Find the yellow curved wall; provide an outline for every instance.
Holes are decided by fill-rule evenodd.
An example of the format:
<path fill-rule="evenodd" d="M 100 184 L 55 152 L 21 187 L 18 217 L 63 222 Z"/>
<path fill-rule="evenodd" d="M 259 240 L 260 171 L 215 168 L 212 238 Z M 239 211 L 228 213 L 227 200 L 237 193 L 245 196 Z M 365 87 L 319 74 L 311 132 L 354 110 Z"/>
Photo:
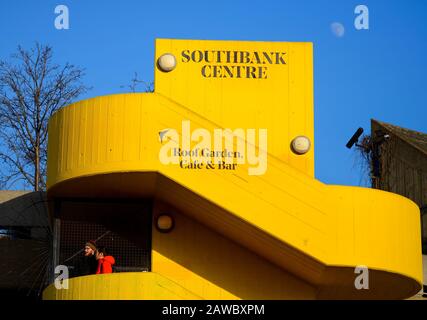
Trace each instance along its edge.
<path fill-rule="evenodd" d="M 314 153 L 312 148 L 306 155 L 297 156 L 289 150 L 290 142 L 295 135 L 305 134 L 313 141 L 311 44 L 274 44 L 268 49 L 289 51 L 288 66 L 271 66 L 269 81 L 248 79 L 231 83 L 229 79 L 200 79 L 200 65 L 178 64 L 176 70 L 165 74 L 156 69 L 156 92 L 148 94 L 124 94 L 99 97 L 82 101 L 62 109 L 53 115 L 49 123 L 48 167 L 48 197 L 153 197 L 169 204 L 177 212 L 177 228 L 170 234 L 153 233 L 153 271 L 202 298 L 212 299 L 227 298 L 270 299 L 295 298 L 406 298 L 419 291 L 422 281 L 421 248 L 419 209 L 412 201 L 397 195 L 376 190 L 352 187 L 328 186 L 314 179 Z M 158 133 L 167 128 L 181 129 L 182 121 L 190 121 L 192 128 L 203 128 L 211 132 L 218 128 L 264 127 L 268 129 L 268 168 L 264 175 L 248 175 L 249 164 L 242 164 L 232 171 L 183 169 L 178 165 L 164 165 L 159 160 L 159 151 L 162 146 Z M 157 43 L 156 58 L 167 51 L 179 56 L 182 47 L 201 48 L 204 42 L 162 40 Z M 355 266 L 368 266 L 372 276 L 371 290 L 355 290 Z M 222 46 L 225 50 L 233 47 L 263 50 L 265 43 L 218 43 L 205 47 Z M 278 93 L 278 84 L 286 82 L 286 94 Z M 240 280 L 232 277 L 234 269 L 240 269 Z M 217 261 L 218 268 L 212 268 L 209 257 Z M 225 279 L 220 279 L 221 268 L 227 271 Z M 218 252 L 227 259 L 219 261 Z M 258 278 L 248 284 L 253 275 Z"/>
<path fill-rule="evenodd" d="M 120 273 L 93 275 L 68 279 L 68 289 L 56 289 L 53 283 L 43 291 L 43 300 L 148 300 L 159 299 L 176 300 L 189 299 L 196 300 L 201 298 L 196 295 L 183 288 L 178 284 L 168 279 L 161 275 L 151 272 L 136 273 L 129 272 L 125 273 Z"/>
<path fill-rule="evenodd" d="M 174 109 L 173 117 L 180 118 L 180 107 L 154 94 L 130 94 L 104 97 L 88 100 L 63 109 L 54 116 L 50 124 L 49 132 L 58 132 L 50 142 L 49 155 L 50 159 L 58 157 L 49 168 L 49 195 L 64 194 L 82 196 L 83 188 L 66 186 L 76 178 L 99 174 L 131 172 L 160 172 L 183 186 L 196 192 L 247 222 L 310 256 L 326 265 L 347 266 L 367 265 L 371 268 L 401 274 L 421 284 L 421 256 L 418 208 L 414 203 L 400 196 L 380 191 L 353 187 L 327 186 L 301 173 L 269 155 L 269 169 L 263 177 L 247 176 L 243 166 L 236 171 L 246 180 L 239 179 L 236 173 L 232 175 L 211 174 L 207 172 L 184 172 L 179 168 L 162 166 L 157 159 L 159 145 L 157 134 L 163 126 L 172 127 L 174 119 L 171 115 L 167 123 L 164 116 Z M 108 186 L 98 185 L 97 189 L 101 196 L 130 192 L 134 196 L 146 194 L 144 180 L 135 180 L 134 186 L 140 185 L 139 189 L 121 184 L 113 183 Z M 269 250 L 259 248 L 263 255 L 275 263 L 292 269 L 288 262 L 274 257 L 276 248 Z M 178 206 L 186 207 L 184 196 L 173 201 Z M 186 117 L 201 122 L 197 116 L 182 110 Z M 244 240 L 246 245 L 256 248 L 257 244 L 254 240 Z M 166 199 L 172 195 L 156 190 L 156 194 Z M 200 219 L 206 219 L 205 223 L 214 223 L 208 218 L 203 218 L 201 213 Z M 322 275 L 312 280 L 322 283 Z M 204 124 L 208 128 L 210 123 L 206 120 Z M 126 111 L 118 112 L 125 105 Z M 151 137 L 151 139 L 140 139 L 140 137 Z"/>

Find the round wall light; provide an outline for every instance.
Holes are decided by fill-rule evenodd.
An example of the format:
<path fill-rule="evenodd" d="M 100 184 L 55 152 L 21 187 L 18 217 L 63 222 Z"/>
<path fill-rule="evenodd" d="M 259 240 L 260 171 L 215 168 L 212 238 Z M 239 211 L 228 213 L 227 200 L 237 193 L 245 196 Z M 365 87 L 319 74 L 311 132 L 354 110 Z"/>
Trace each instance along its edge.
<path fill-rule="evenodd" d="M 311 143 L 308 137 L 304 136 L 297 136 L 292 140 L 291 145 L 292 151 L 297 154 L 300 155 L 307 153 L 310 149 L 311 145 Z"/>
<path fill-rule="evenodd" d="M 175 69 L 177 63 L 174 55 L 169 53 L 165 53 L 159 57 L 157 61 L 157 65 L 160 70 L 164 72 L 169 72 Z"/>
<path fill-rule="evenodd" d="M 174 227 L 174 220 L 170 215 L 166 214 L 162 214 L 157 217 L 156 226 L 156 227 L 159 232 L 166 233 L 171 232 Z"/>

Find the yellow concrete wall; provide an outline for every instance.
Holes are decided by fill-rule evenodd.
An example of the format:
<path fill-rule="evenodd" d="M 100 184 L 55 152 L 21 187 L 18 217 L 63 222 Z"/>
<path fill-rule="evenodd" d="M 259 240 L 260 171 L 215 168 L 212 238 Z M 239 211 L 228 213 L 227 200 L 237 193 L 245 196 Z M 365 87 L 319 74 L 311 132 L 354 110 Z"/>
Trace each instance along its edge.
<path fill-rule="evenodd" d="M 151 272 L 146 272 L 134 273 L 131 272 L 127 273 L 120 273 L 93 275 L 68 279 L 68 289 L 56 289 L 54 283 L 46 288 L 43 293 L 43 300 L 166 300 L 201 299 L 198 296 L 190 292 L 176 283 L 168 279 L 161 275 Z"/>
<path fill-rule="evenodd" d="M 314 287 L 290 274 L 270 262 L 183 214 L 166 205 L 156 203 L 153 216 L 155 221 L 157 215 L 164 212 L 171 213 L 175 221 L 175 228 L 169 233 L 161 233 L 153 227 L 153 242 L 152 271 L 161 274 L 179 284 L 195 294 L 206 299 L 315 299 L 316 291 Z"/>

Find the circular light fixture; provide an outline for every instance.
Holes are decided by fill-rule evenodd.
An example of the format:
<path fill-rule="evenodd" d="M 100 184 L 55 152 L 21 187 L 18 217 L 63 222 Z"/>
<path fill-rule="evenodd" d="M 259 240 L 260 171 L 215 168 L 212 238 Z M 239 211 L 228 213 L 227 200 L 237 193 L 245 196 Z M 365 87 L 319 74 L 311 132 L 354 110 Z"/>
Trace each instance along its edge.
<path fill-rule="evenodd" d="M 157 217 L 156 226 L 156 227 L 159 232 L 166 233 L 170 232 L 174 227 L 174 220 L 170 215 L 166 214 L 162 214 Z"/>
<path fill-rule="evenodd" d="M 174 55 L 169 53 L 165 53 L 159 57 L 157 61 L 157 65 L 160 70 L 164 72 L 169 72 L 175 69 L 177 63 Z"/>
<path fill-rule="evenodd" d="M 291 143 L 292 151 L 297 154 L 300 155 L 307 153 L 310 149 L 311 145 L 311 143 L 308 137 L 304 136 L 298 136 L 294 138 Z"/>

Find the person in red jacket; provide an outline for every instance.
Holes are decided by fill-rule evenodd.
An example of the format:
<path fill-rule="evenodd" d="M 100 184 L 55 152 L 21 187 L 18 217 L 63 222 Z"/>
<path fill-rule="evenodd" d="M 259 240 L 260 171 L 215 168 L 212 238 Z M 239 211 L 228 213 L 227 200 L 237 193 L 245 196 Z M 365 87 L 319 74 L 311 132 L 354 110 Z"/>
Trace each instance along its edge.
<path fill-rule="evenodd" d="M 115 263 L 115 260 L 113 256 L 107 254 L 105 247 L 99 247 L 97 250 L 96 254 L 96 258 L 98 261 L 98 267 L 96 273 L 97 274 L 113 273 L 112 267 Z"/>

